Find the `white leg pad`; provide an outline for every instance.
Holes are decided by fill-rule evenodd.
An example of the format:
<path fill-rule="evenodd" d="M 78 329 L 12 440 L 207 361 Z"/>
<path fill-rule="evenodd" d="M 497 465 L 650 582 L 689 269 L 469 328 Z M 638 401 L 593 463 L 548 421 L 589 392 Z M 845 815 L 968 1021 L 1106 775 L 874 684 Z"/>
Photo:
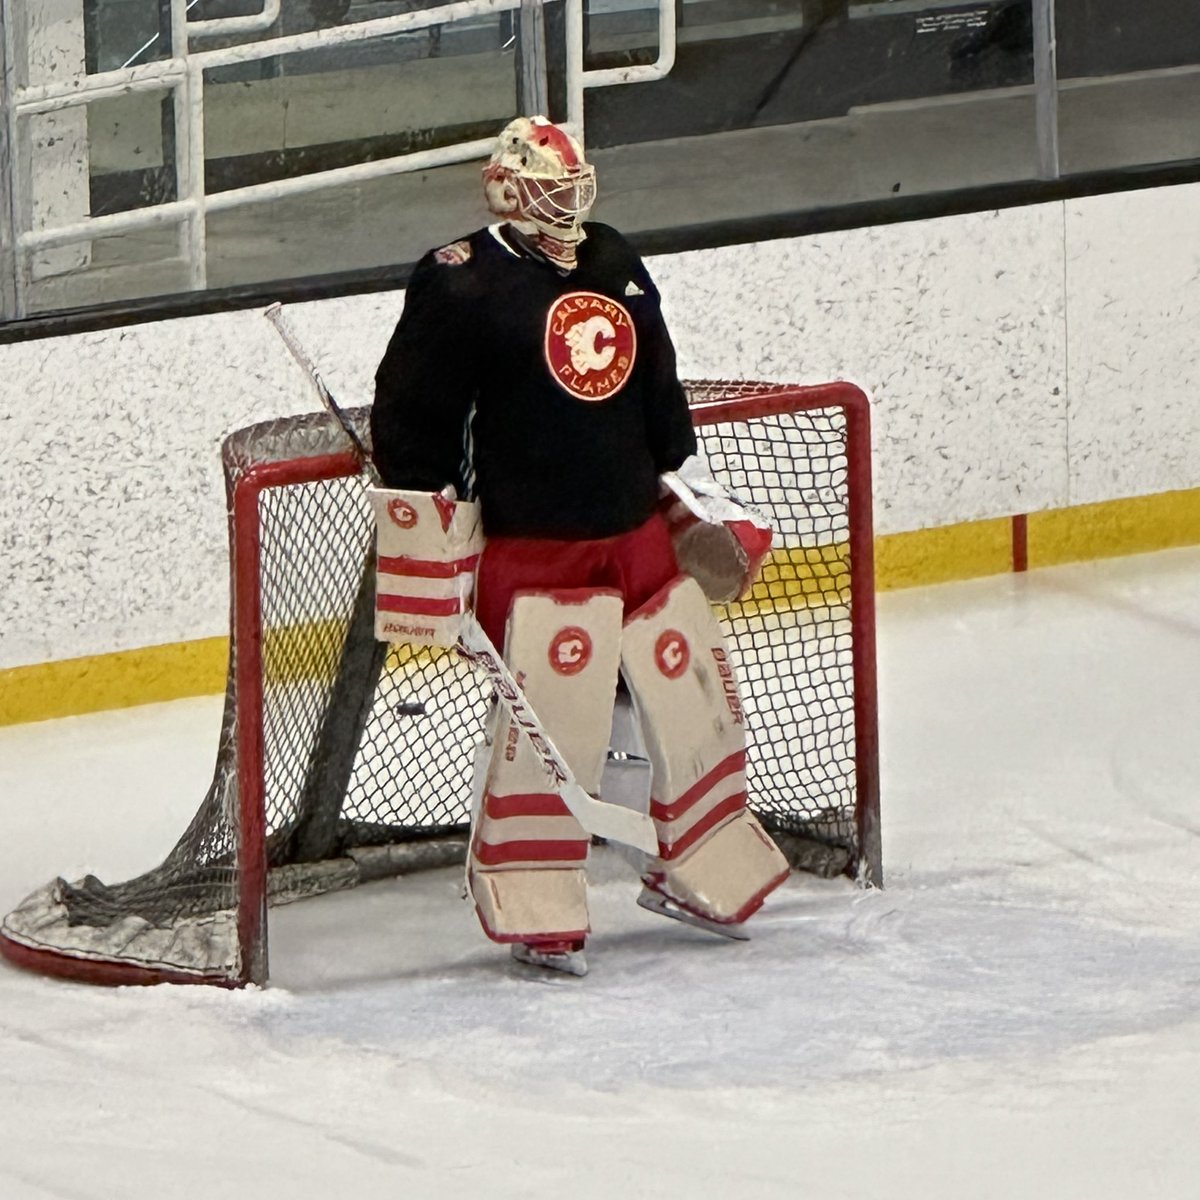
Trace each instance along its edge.
<path fill-rule="evenodd" d="M 473 833 L 468 870 L 469 884 L 483 928 L 496 941 L 523 941 L 547 938 L 583 938 L 588 928 L 585 869 L 591 839 L 566 806 L 529 743 L 505 713 L 501 715 Z M 514 601 L 508 625 L 505 658 L 549 734 L 586 792 L 598 793 L 606 754 L 619 661 L 623 601 L 615 591 L 521 592 Z"/>
<path fill-rule="evenodd" d="M 675 805 L 697 782 L 744 753 L 744 717 L 720 628 L 699 585 L 689 577 L 680 575 L 629 619 L 622 634 L 622 668 L 642 718 L 643 732 L 653 767 L 655 801 L 661 805 Z"/>
<path fill-rule="evenodd" d="M 752 814 L 744 809 L 675 862 L 658 862 L 643 879 L 646 885 L 670 898 L 686 910 L 720 924 L 740 924 L 756 912 L 770 893 L 788 878 L 789 868 L 786 859 Z"/>
<path fill-rule="evenodd" d="M 489 937 L 498 942 L 525 942 L 546 939 L 584 939 L 589 929 L 585 871 L 581 869 L 524 869 L 499 871 L 478 871 L 473 874 L 472 890 L 481 924 Z"/>
<path fill-rule="evenodd" d="M 620 656 L 622 601 L 618 593 L 603 589 L 573 592 L 521 592 L 513 602 L 506 635 L 505 661 L 519 680 L 528 700 L 585 791 L 594 794 L 598 791 L 607 749 Z M 502 794 L 543 790 L 548 784 L 546 772 L 533 749 L 505 714 L 497 740 L 488 789 Z"/>
<path fill-rule="evenodd" d="M 695 914 L 721 924 L 739 923 L 749 917 L 789 874 L 786 859 L 746 807 L 747 790 L 743 710 L 720 628 L 699 585 L 688 576 L 679 576 L 626 623 L 622 646 L 622 667 L 642 716 L 653 770 L 651 812 L 659 836 L 659 857 L 644 874 L 646 884 Z"/>

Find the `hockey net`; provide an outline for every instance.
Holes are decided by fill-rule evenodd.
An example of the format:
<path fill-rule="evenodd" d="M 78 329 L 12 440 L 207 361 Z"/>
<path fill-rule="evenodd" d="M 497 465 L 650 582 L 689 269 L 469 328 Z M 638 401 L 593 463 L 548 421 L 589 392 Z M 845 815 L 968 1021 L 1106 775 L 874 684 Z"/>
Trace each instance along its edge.
<path fill-rule="evenodd" d="M 0 923 L 0 951 L 23 966 L 95 982 L 202 982 L 231 985 L 266 981 L 268 906 L 418 868 L 463 861 L 473 758 L 489 702 L 486 680 L 455 652 L 383 645 L 373 640 L 373 526 L 358 464 L 337 422 L 320 413 L 251 426 L 230 436 L 222 449 L 230 513 L 232 617 L 230 665 L 214 778 L 195 816 L 169 856 L 151 871 L 121 884 L 58 879 L 30 896 Z M 880 883 L 869 422 L 866 397 L 849 383 L 799 387 L 760 383 L 698 382 L 687 384 L 698 434 L 716 476 L 768 517 L 775 531 L 774 549 L 749 597 L 718 609 L 739 677 L 749 726 L 749 803 L 796 866 Z M 367 412 L 350 415 L 365 434 Z"/>

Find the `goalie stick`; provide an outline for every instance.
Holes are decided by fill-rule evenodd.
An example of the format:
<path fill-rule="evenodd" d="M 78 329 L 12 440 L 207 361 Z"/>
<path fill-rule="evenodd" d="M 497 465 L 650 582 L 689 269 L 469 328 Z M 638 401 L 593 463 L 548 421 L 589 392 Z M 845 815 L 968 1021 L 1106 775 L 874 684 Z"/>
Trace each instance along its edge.
<path fill-rule="evenodd" d="M 266 309 L 263 314 L 273 326 L 291 355 L 304 372 L 316 391 L 321 403 L 336 420 L 353 446 L 361 468 L 373 485 L 381 486 L 382 482 L 364 442 L 330 392 L 314 363 L 300 344 L 293 330 L 283 315 L 283 305 L 276 301 Z"/>
<path fill-rule="evenodd" d="M 516 680 L 470 608 L 464 612 L 459 640 L 465 657 L 484 671 L 515 725 L 525 734 L 543 767 L 561 795 L 566 806 L 588 834 L 627 845 L 656 857 L 658 853 L 658 835 L 649 816 L 625 807 L 596 800 L 581 787 Z M 362 469 L 374 485 L 382 482 L 363 441 L 335 399 L 283 315 L 282 306 L 278 301 L 267 308 L 264 313 L 293 357 L 313 385 L 323 406 L 337 421 L 351 443 Z"/>

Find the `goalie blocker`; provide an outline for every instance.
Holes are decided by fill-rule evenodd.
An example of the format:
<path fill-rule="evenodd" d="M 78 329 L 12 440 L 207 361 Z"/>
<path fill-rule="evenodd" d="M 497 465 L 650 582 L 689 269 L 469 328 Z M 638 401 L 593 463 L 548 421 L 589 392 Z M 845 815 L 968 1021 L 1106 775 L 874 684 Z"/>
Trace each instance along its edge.
<path fill-rule="evenodd" d="M 478 502 L 457 501 L 440 494 L 403 490 L 375 488 L 368 490 L 376 523 L 377 551 L 375 634 L 377 640 L 443 647 L 455 647 L 462 630 L 462 618 L 469 605 L 483 539 Z"/>

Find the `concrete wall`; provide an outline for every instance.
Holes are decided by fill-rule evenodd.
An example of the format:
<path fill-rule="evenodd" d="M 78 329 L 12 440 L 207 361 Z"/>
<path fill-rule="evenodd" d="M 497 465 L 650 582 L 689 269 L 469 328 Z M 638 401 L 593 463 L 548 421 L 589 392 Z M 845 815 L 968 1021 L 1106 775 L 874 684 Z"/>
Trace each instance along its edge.
<path fill-rule="evenodd" d="M 761 378 L 803 383 L 852 378 L 874 397 L 877 531 L 896 532 L 1200 485 L 1200 349 L 1200 184 L 653 258 L 685 376 Z M 0 668 L 215 636 L 227 627 L 225 515 L 217 448 L 226 432 L 251 421 L 317 407 L 267 322 L 250 312 L 191 318 L 0 348 L 0 550 L 3 556 Z M 294 306 L 292 318 L 343 403 L 368 403 L 374 369 L 402 304 L 402 294 L 379 294 Z"/>

